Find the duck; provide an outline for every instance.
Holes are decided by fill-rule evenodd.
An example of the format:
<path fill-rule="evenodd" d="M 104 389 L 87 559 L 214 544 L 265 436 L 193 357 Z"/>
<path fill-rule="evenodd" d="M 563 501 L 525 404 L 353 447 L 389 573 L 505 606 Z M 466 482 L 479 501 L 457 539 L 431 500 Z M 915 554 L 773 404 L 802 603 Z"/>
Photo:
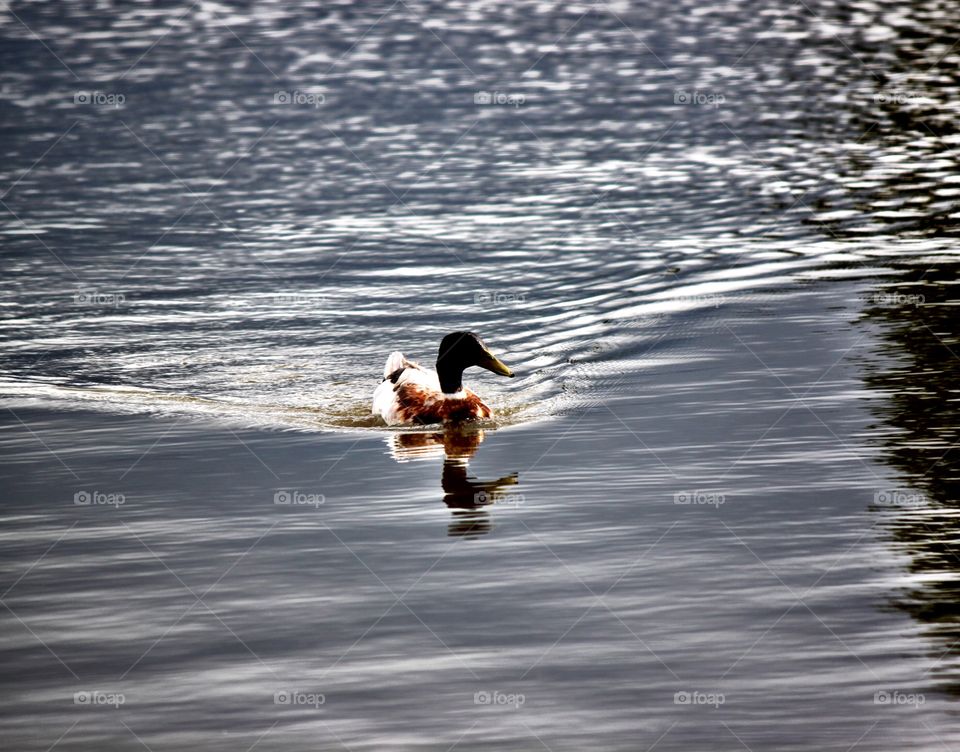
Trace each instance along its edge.
<path fill-rule="evenodd" d="M 491 352 L 477 334 L 465 330 L 447 334 L 440 343 L 436 363 L 436 370 L 427 369 L 407 359 L 401 351 L 393 351 L 386 360 L 382 380 L 374 391 L 371 413 L 378 414 L 389 425 L 416 424 L 451 424 L 491 419 L 494 413 L 475 393 L 462 385 L 463 370 L 476 365 L 504 377 L 514 377 L 513 371 L 495 356 Z"/>

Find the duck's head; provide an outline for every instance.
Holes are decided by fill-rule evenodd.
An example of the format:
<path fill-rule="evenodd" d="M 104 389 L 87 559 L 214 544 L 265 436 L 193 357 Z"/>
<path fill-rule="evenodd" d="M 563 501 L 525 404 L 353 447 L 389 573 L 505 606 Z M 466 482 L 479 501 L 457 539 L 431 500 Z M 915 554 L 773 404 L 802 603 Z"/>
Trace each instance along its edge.
<path fill-rule="evenodd" d="M 472 332 L 454 332 L 445 336 L 440 344 L 436 365 L 442 391 L 448 394 L 459 392 L 462 388 L 462 374 L 465 369 L 472 366 L 478 366 L 500 375 L 514 377 L 513 371 L 492 354 L 480 338 Z"/>

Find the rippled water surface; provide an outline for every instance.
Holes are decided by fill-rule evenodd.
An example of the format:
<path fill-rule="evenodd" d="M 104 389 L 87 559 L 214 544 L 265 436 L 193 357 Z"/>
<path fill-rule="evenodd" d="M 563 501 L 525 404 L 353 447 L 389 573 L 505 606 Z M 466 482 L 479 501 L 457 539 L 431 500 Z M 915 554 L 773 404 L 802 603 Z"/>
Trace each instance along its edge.
<path fill-rule="evenodd" d="M 6 749 L 612 749 L 948 749 L 960 743 L 960 611 L 957 604 L 957 269 L 960 22 L 949 2 L 425 3 L 10 3 L 0 11 L 0 237 L 5 295 L 0 296 L 0 379 L 3 504 L 0 556 L 1 735 Z M 386 429 L 368 406 L 390 350 L 430 364 L 444 333 L 474 329 L 519 376 L 509 380 L 471 369 L 466 382 L 498 411 L 490 424 L 459 431 Z"/>

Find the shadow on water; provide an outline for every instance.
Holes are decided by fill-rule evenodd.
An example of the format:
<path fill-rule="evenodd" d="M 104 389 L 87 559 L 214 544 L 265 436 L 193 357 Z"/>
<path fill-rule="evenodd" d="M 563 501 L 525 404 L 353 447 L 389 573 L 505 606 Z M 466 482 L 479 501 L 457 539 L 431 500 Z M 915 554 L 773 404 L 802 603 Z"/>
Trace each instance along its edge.
<path fill-rule="evenodd" d="M 868 319 L 880 323 L 880 353 L 875 362 L 867 364 L 865 382 L 869 388 L 882 391 L 885 396 L 875 409 L 885 430 L 880 434 L 889 463 L 900 473 L 904 487 L 878 493 L 877 508 L 891 513 L 887 528 L 894 547 L 908 555 L 911 585 L 896 594 L 893 605 L 910 613 L 922 626 L 924 634 L 932 641 L 933 676 L 951 693 L 960 696 L 960 551 L 955 544 L 960 535 L 960 342 L 955 291 L 960 264 L 953 260 L 897 264 L 902 274 L 897 281 L 878 288 L 865 312 Z"/>
<path fill-rule="evenodd" d="M 493 529 L 487 507 L 496 504 L 515 504 L 519 496 L 506 493 L 506 489 L 519 484 L 519 474 L 514 472 L 493 480 L 481 480 L 469 474 L 469 463 L 486 437 L 482 429 L 471 427 L 450 427 L 436 433 L 393 433 L 388 440 L 393 457 L 399 462 L 443 456 L 443 464 L 441 476 L 442 500 L 454 515 L 447 530 L 450 536 L 470 537 L 487 534 Z"/>

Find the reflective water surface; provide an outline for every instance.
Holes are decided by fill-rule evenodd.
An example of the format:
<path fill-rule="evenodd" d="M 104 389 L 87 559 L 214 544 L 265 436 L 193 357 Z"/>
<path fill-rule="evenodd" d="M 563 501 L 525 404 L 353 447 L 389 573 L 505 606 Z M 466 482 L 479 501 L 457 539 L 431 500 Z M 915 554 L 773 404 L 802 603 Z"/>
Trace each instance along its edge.
<path fill-rule="evenodd" d="M 400 3 L 10 3 L 0 11 L 0 236 L 5 294 L 0 299 L 0 473 L 5 492 L 0 533 L 0 737 L 8 749 L 612 749 L 936 749 L 958 745 L 957 383 L 957 81 L 960 29 L 953 7 L 939 1 L 804 2 Z M 444 333 L 473 328 L 519 375 L 507 381 L 471 369 L 466 382 L 498 411 L 495 422 L 462 430 L 389 430 L 369 414 L 369 399 L 392 349 L 429 364 Z"/>

